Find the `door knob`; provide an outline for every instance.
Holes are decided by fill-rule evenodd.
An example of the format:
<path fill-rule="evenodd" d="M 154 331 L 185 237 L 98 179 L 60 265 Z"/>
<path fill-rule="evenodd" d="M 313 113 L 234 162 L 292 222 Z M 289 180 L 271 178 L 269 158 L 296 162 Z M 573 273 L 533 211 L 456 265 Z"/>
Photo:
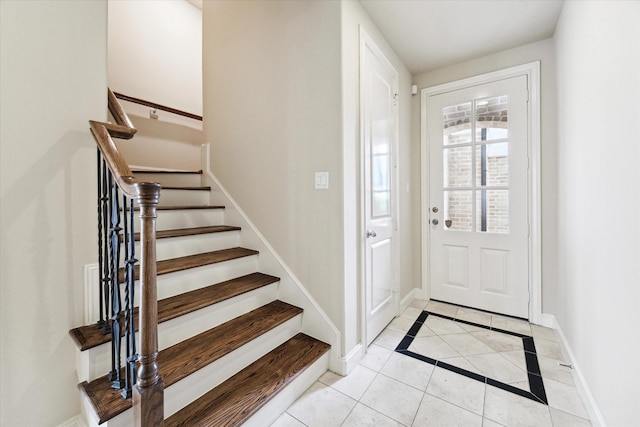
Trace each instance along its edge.
<path fill-rule="evenodd" d="M 438 225 L 439 223 L 438 219 L 434 219 L 430 222 L 432 222 L 432 225 Z"/>
<path fill-rule="evenodd" d="M 374 231 L 370 229 L 367 229 L 366 234 L 366 238 L 376 237 L 377 235 L 378 234 Z"/>

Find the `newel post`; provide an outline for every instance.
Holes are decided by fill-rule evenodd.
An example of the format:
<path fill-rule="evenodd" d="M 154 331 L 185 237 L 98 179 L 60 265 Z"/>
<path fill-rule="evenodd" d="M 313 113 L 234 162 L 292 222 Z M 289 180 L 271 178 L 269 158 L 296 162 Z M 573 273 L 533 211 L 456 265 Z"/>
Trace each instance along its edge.
<path fill-rule="evenodd" d="M 139 348 L 139 362 L 136 385 L 133 391 L 134 422 L 136 426 L 150 427 L 162 426 L 164 413 L 164 386 L 159 373 L 157 361 L 158 349 L 158 334 L 157 330 L 158 316 L 157 310 L 156 227 L 157 207 L 160 195 L 161 184 L 140 183 L 138 187 L 140 214 L 140 238 L 141 246 L 139 324 L 140 343 Z"/>

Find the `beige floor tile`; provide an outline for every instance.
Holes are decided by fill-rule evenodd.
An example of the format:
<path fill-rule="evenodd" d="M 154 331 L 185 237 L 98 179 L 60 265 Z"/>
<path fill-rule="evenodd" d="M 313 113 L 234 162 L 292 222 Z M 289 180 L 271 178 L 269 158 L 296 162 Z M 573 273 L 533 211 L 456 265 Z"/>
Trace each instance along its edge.
<path fill-rule="evenodd" d="M 482 416 L 484 404 L 485 384 L 456 373 L 440 368 L 436 368 L 427 387 L 427 393 L 472 412 Z"/>
<path fill-rule="evenodd" d="M 428 393 L 424 396 L 412 426 L 419 427 L 427 426 L 432 427 L 458 427 L 462 426 L 469 427 L 482 427 L 482 417 L 455 405 L 431 395 Z"/>
<path fill-rule="evenodd" d="M 390 356 L 393 352 L 392 350 L 379 346 L 375 344 L 371 344 L 368 348 L 367 351 L 358 364 L 378 372 L 384 365 Z"/>
<path fill-rule="evenodd" d="M 591 427 L 592 425 L 590 421 L 586 419 L 564 412 L 554 408 L 550 408 L 551 417 L 554 427 Z"/>
<path fill-rule="evenodd" d="M 489 347 L 472 335 L 468 333 L 462 334 L 455 334 L 443 335 L 440 337 L 460 354 L 464 356 L 467 355 L 479 354 L 494 353 L 494 350 Z"/>
<path fill-rule="evenodd" d="M 352 398 L 357 400 L 361 398 L 365 391 L 374 379 L 377 374 L 376 372 L 368 368 L 358 365 L 348 376 L 342 376 L 329 371 L 320 377 L 319 381 Z"/>
<path fill-rule="evenodd" d="M 588 417 L 585 407 L 579 394 L 575 386 L 566 384 L 550 379 L 543 378 L 543 380 L 549 406 L 576 416 L 587 419 Z"/>
<path fill-rule="evenodd" d="M 491 327 L 509 331 L 525 335 L 531 336 L 532 334 L 531 328 L 529 323 L 523 320 L 520 320 L 497 315 L 493 315 L 492 320 Z"/>
<path fill-rule="evenodd" d="M 270 426 L 272 427 L 305 427 L 304 424 L 285 412 Z"/>
<path fill-rule="evenodd" d="M 532 336 L 535 338 L 539 338 L 557 342 L 559 342 L 558 337 L 553 329 L 537 325 L 531 324 Z"/>
<path fill-rule="evenodd" d="M 457 313 L 456 318 L 459 319 L 464 320 L 478 324 L 486 326 L 491 326 L 492 318 L 493 317 L 489 314 L 469 309 L 464 309 L 460 308 Z"/>
<path fill-rule="evenodd" d="M 410 306 L 404 310 L 400 316 L 401 317 L 407 318 L 413 321 L 415 321 L 420 314 L 421 314 L 423 310 L 413 307 Z"/>
<path fill-rule="evenodd" d="M 429 301 L 425 309 L 430 312 L 435 313 L 441 314 L 447 316 L 455 318 L 459 307 L 452 305 L 438 302 L 434 301 Z"/>
<path fill-rule="evenodd" d="M 439 335 L 461 333 L 466 333 L 467 331 L 460 327 L 458 323 L 452 320 L 442 318 L 434 315 L 429 315 L 424 323 L 424 324 L 432 330 Z"/>
<path fill-rule="evenodd" d="M 486 388 L 484 412 L 484 417 L 506 426 L 531 427 L 552 427 L 551 417 L 547 406 L 524 397 L 487 385 Z"/>
<path fill-rule="evenodd" d="M 403 338 L 404 338 L 405 334 L 389 329 L 384 329 L 380 334 L 372 343 L 390 350 L 394 350 Z"/>
<path fill-rule="evenodd" d="M 575 383 L 573 377 L 573 370 L 566 366 L 561 366 L 560 363 L 565 363 L 558 360 L 545 357 L 541 355 L 537 356 L 542 377 L 551 379 L 570 385 L 574 385 Z"/>
<path fill-rule="evenodd" d="M 557 342 L 544 339 L 538 339 L 534 338 L 534 342 L 536 350 L 536 353 L 540 356 L 542 356 L 561 361 L 566 361 L 563 354 L 559 343 Z"/>
<path fill-rule="evenodd" d="M 360 402 L 369 407 L 405 425 L 410 425 L 414 418 L 423 396 L 423 392 L 398 381 L 382 375 L 378 375 L 363 396 Z"/>
<path fill-rule="evenodd" d="M 309 427 L 325 427 L 340 426 L 350 413 L 355 406 L 356 401 L 326 385 L 316 381 L 296 402 L 291 405 L 287 411 L 289 414 Z"/>
<path fill-rule="evenodd" d="M 408 318 L 402 317 L 397 317 L 386 327 L 389 329 L 406 334 L 416 321 Z"/>
<path fill-rule="evenodd" d="M 492 354 L 487 354 L 464 356 L 467 360 L 483 373 L 483 375 L 498 381 L 508 384 L 519 382 L 528 382 L 528 376 L 526 372 L 515 365 L 498 353 L 490 353 Z"/>
<path fill-rule="evenodd" d="M 426 306 L 428 302 L 427 300 L 419 299 L 415 299 L 408 305 L 411 307 L 417 308 L 421 310 L 423 310 Z"/>
<path fill-rule="evenodd" d="M 484 330 L 485 331 L 471 332 L 472 335 L 497 352 L 503 352 L 517 350 L 524 350 L 522 339 L 514 336 L 494 331 Z"/>
<path fill-rule="evenodd" d="M 437 335 L 432 337 L 422 337 L 414 339 L 408 349 L 414 352 L 437 360 L 443 358 L 459 356 L 459 353 Z"/>
<path fill-rule="evenodd" d="M 400 427 L 402 424 L 360 403 L 359 402 L 342 425 L 342 427 L 369 427 L 373 426 L 378 427 Z"/>
<path fill-rule="evenodd" d="M 412 357 L 398 353 L 393 353 L 388 360 L 380 372 L 382 374 L 423 391 L 425 390 L 435 367 L 432 365 L 416 359 Z"/>

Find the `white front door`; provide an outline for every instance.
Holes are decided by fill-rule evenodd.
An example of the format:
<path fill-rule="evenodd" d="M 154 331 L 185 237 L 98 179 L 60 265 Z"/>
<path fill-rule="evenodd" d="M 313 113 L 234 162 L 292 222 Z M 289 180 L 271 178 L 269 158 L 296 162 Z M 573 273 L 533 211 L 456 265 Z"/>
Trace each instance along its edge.
<path fill-rule="evenodd" d="M 362 156 L 363 225 L 362 236 L 364 244 L 365 316 L 366 343 L 368 346 L 395 316 L 397 309 L 395 283 L 393 226 L 395 205 L 394 198 L 395 177 L 394 150 L 397 133 L 397 72 L 363 32 L 361 38 L 361 96 Z"/>
<path fill-rule="evenodd" d="M 428 97 L 426 110 L 429 151 L 429 241 L 430 298 L 434 299 L 524 318 L 529 318 L 528 183 L 527 76 L 519 76 Z"/>

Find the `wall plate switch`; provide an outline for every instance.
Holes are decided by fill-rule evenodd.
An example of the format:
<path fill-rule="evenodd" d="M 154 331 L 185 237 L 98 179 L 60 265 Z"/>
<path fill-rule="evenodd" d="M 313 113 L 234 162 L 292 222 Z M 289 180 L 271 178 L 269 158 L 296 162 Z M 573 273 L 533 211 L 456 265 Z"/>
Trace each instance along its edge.
<path fill-rule="evenodd" d="M 329 172 L 316 172 L 315 175 L 315 189 L 325 189 L 325 190 L 329 188 Z"/>

